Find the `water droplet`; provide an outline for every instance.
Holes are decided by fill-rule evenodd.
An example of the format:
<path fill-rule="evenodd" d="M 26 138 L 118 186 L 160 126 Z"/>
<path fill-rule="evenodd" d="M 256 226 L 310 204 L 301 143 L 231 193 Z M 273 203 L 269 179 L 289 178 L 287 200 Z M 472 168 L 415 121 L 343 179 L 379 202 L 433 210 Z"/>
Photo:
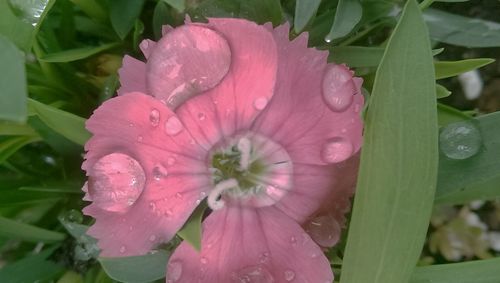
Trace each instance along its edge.
<path fill-rule="evenodd" d="M 168 157 L 167 160 L 167 164 L 170 166 L 174 164 L 175 164 L 176 160 L 174 157 Z"/>
<path fill-rule="evenodd" d="M 138 143 L 139 142 L 142 142 L 143 140 L 143 136 L 139 135 L 137 138 Z"/>
<path fill-rule="evenodd" d="M 200 112 L 199 114 L 198 112 L 198 118 L 201 122 L 202 121 L 206 119 L 206 115 L 205 114 Z"/>
<path fill-rule="evenodd" d="M 295 272 L 291 270 L 286 270 L 284 273 L 284 277 L 286 281 L 292 281 L 295 277 Z"/>
<path fill-rule="evenodd" d="M 291 242 L 292 246 L 296 246 L 297 242 L 297 240 L 293 235 L 290 239 L 290 244 Z"/>
<path fill-rule="evenodd" d="M 354 105 L 354 109 L 355 113 L 361 112 L 360 111 L 360 107 L 361 109 L 360 103 L 359 105 L 358 103 Z"/>
<path fill-rule="evenodd" d="M 346 139 L 342 137 L 335 137 L 328 140 L 324 145 L 321 152 L 321 156 L 324 162 L 329 163 L 338 163 L 344 161 L 350 157 L 353 153 L 354 148 L 351 142 Z"/>
<path fill-rule="evenodd" d="M 154 167 L 152 173 L 154 180 L 159 181 L 164 178 L 167 177 L 168 173 L 166 169 L 166 168 L 161 165 L 158 165 Z"/>
<path fill-rule="evenodd" d="M 83 216 L 81 212 L 77 210 L 73 209 L 71 209 L 63 216 L 63 220 L 73 223 L 81 223 L 83 220 Z"/>
<path fill-rule="evenodd" d="M 175 261 L 170 262 L 167 267 L 167 280 L 171 280 L 171 282 L 176 282 L 181 278 L 182 272 L 182 263 L 179 261 Z"/>
<path fill-rule="evenodd" d="M 170 116 L 165 123 L 165 130 L 168 135 L 173 136 L 177 135 L 178 134 L 183 130 L 183 126 L 179 119 L 175 116 Z"/>
<path fill-rule="evenodd" d="M 156 240 L 156 235 L 151 235 L 149 238 L 150 241 L 153 242 Z"/>
<path fill-rule="evenodd" d="M 260 97 L 255 100 L 253 104 L 255 108 L 255 109 L 259 110 L 263 110 L 267 105 L 268 101 L 268 99 L 264 97 Z"/>
<path fill-rule="evenodd" d="M 440 149 L 448 158 L 460 160 L 466 159 L 471 157 L 478 153 L 482 144 L 482 140 L 480 132 L 471 122 L 464 121 L 462 122 L 452 123 L 444 128 L 439 135 Z"/>
<path fill-rule="evenodd" d="M 273 283 L 275 282 L 274 278 L 270 272 L 265 267 L 261 266 L 250 266 L 242 269 L 232 274 L 232 278 L 233 282 L 244 283 Z"/>
<path fill-rule="evenodd" d="M 270 257 L 269 259 L 270 254 L 267 252 L 262 253 L 259 257 L 260 264 L 261 263 L 265 263 L 269 262 Z"/>
<path fill-rule="evenodd" d="M 149 206 L 152 212 L 153 210 L 153 212 L 156 211 L 156 205 L 152 200 L 149 204 Z"/>
<path fill-rule="evenodd" d="M 173 215 L 173 210 L 169 208 L 167 210 L 166 208 L 164 215 L 167 217 L 169 217 Z"/>
<path fill-rule="evenodd" d="M 202 257 L 201 256 L 200 261 L 202 264 L 207 264 L 208 263 L 208 259 L 206 257 Z"/>
<path fill-rule="evenodd" d="M 307 230 L 311 238 L 319 245 L 323 247 L 331 247 L 335 245 L 338 241 L 341 233 L 341 228 L 338 223 L 332 215 L 321 215 L 311 220 L 307 225 Z"/>
<path fill-rule="evenodd" d="M 191 25 L 185 25 L 172 30 L 165 35 L 157 43 L 155 47 L 152 51 L 147 61 L 148 76 L 146 77 L 149 91 L 158 99 L 166 99 L 173 110 L 190 98 L 218 85 L 228 72 L 231 64 L 231 51 L 225 38 L 216 32 L 206 27 Z M 187 68 L 193 57 L 198 58 L 205 58 L 198 62 L 197 68 Z M 180 91 L 177 89 L 184 84 Z"/>
<path fill-rule="evenodd" d="M 134 127 L 134 124 L 133 123 L 129 123 L 129 127 Z"/>
<path fill-rule="evenodd" d="M 133 205 L 143 191 L 145 183 L 145 174 L 141 165 L 134 159 L 126 154 L 118 153 L 113 153 L 103 157 L 97 161 L 89 172 L 88 190 L 92 200 L 96 205 L 105 210 L 113 212 L 124 212 L 128 210 L 131 205 Z"/>
<path fill-rule="evenodd" d="M 160 119 L 160 113 L 157 109 L 153 109 L 150 113 L 149 119 L 151 123 L 152 126 L 155 127 L 159 125 Z"/>
<path fill-rule="evenodd" d="M 126 249 L 126 247 L 122 245 L 119 250 L 120 253 L 125 253 Z"/>
<path fill-rule="evenodd" d="M 175 194 L 175 197 L 178 199 L 182 199 L 183 197 L 182 193 L 178 192 Z"/>
<path fill-rule="evenodd" d="M 356 86 L 352 79 L 352 74 L 348 68 L 343 65 L 332 65 L 327 71 L 324 77 L 322 86 L 323 90 L 323 97 L 328 107 L 333 111 L 337 112 L 341 112 L 345 110 L 352 104 L 353 100 L 353 96 L 356 92 Z"/>

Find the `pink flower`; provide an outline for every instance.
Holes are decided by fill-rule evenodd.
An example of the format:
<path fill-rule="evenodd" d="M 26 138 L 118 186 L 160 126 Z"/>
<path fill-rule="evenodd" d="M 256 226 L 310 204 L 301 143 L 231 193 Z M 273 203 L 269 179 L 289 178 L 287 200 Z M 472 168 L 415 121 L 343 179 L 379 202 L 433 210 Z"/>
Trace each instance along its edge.
<path fill-rule="evenodd" d="M 199 253 L 187 243 L 182 243 L 170 258 L 167 270 L 167 282 L 332 282 L 333 276 L 329 262 L 319 247 L 302 228 L 311 216 L 319 212 L 324 200 L 344 186 L 339 167 L 360 149 L 362 125 L 359 113 L 364 100 L 360 92 L 361 79 L 355 78 L 345 66 L 326 64 L 327 52 L 307 48 L 307 35 L 302 35 L 290 42 L 286 24 L 275 29 L 239 19 L 211 19 L 208 24 L 190 23 L 168 31 L 159 42 L 146 41 L 141 44 L 147 63 L 126 56 L 120 73 L 122 86 L 117 97 L 105 102 L 87 122 L 87 127 L 94 135 L 86 145 L 87 155 L 83 167 L 89 177 L 86 199 L 93 201 L 84 211 L 97 220 L 88 233 L 98 239 L 103 256 L 126 256 L 146 253 L 160 243 L 169 241 L 182 226 L 199 203 L 206 197 L 212 211 L 203 224 L 202 247 Z M 349 179 L 356 173 L 343 171 Z"/>

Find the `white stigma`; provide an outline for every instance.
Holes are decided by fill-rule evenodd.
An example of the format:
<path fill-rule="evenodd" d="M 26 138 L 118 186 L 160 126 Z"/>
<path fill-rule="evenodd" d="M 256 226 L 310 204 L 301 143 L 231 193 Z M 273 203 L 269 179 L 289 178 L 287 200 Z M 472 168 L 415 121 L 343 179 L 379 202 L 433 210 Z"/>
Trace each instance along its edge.
<path fill-rule="evenodd" d="M 239 187 L 237 180 L 233 178 L 219 182 L 210 193 L 207 198 L 208 206 L 213 210 L 218 210 L 224 207 L 225 203 L 225 202 L 221 197 L 219 200 L 219 198 L 223 192 L 230 189 L 237 188 Z"/>
<path fill-rule="evenodd" d="M 249 139 L 245 137 L 239 140 L 237 147 L 241 154 L 240 163 L 240 169 L 243 170 L 247 170 L 250 164 L 250 163 L 251 143 Z"/>

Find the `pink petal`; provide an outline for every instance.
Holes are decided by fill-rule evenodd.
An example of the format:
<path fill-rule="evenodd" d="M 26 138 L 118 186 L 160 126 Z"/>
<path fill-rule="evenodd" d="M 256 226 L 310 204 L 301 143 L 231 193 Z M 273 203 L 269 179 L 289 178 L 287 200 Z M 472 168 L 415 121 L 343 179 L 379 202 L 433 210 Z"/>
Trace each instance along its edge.
<path fill-rule="evenodd" d="M 299 225 L 279 211 L 272 207 L 257 209 L 238 207 L 229 207 L 220 211 L 214 212 L 205 220 L 203 227 L 202 249 L 200 253 L 196 252 L 188 243 L 181 243 L 169 260 L 167 268 L 167 282 L 171 283 L 178 282 L 218 282 L 222 283 L 237 282 L 281 283 L 292 282 L 314 282 L 320 283 L 333 281 L 333 276 L 329 262 L 320 249 L 310 238 Z"/>
<path fill-rule="evenodd" d="M 359 112 L 363 104 L 363 98 L 359 92 L 360 82 L 355 78 L 350 81 L 352 88 L 344 88 L 326 89 L 330 91 L 335 91 L 347 97 L 346 90 L 352 98 L 352 103 L 349 103 L 340 110 L 334 112 L 323 97 L 324 81 L 324 75 L 327 68 L 327 52 L 307 48 L 307 36 L 303 34 L 290 43 L 288 37 L 288 25 L 286 24 L 274 30 L 275 39 L 278 45 L 279 63 L 277 82 L 275 94 L 267 109 L 256 121 L 253 129 L 264 134 L 282 144 L 287 150 L 294 162 L 322 165 L 344 161 L 360 149 L 361 140 L 362 123 Z M 329 85 L 343 83 L 338 76 L 333 76 Z"/>
<path fill-rule="evenodd" d="M 148 59 L 152 52 L 156 46 L 156 42 L 148 39 L 144 39 L 139 45 L 140 48 L 146 59 Z"/>
<path fill-rule="evenodd" d="M 341 234 L 341 229 L 345 227 L 346 220 L 345 215 L 351 208 L 350 199 L 354 193 L 359 163 L 359 158 L 360 154 L 357 154 L 347 161 L 342 163 L 340 167 L 336 169 L 336 173 L 331 177 L 337 180 L 336 184 L 330 191 L 328 195 L 323 198 L 321 207 L 312 215 L 309 218 L 304 224 L 305 229 L 316 243 L 323 247 L 332 247 L 339 241 Z"/>
<path fill-rule="evenodd" d="M 169 32 L 160 39 L 151 53 L 147 63 L 147 84 L 149 92 L 159 99 L 166 101 L 168 105 L 174 109 L 191 97 L 214 87 L 222 80 L 229 70 L 231 62 L 231 51 L 225 39 L 212 29 L 198 25 L 183 25 Z"/>
<path fill-rule="evenodd" d="M 176 112 L 186 121 L 191 121 L 189 128 L 198 133 L 196 136 L 206 138 L 199 143 L 211 144 L 223 137 L 229 137 L 238 131 L 248 129 L 257 116 L 266 108 L 267 102 L 272 99 L 276 75 L 277 61 L 276 45 L 271 33 L 263 27 L 243 19 L 210 19 L 208 26 L 220 33 L 227 41 L 231 49 L 231 67 L 228 73 L 220 84 L 204 94 L 193 98 L 178 108 Z"/>
<path fill-rule="evenodd" d="M 120 79 L 121 86 L 118 91 L 118 95 L 122 95 L 126 93 L 133 92 L 139 92 L 146 93 L 146 65 L 145 63 L 127 55 L 124 55 L 122 67 L 118 71 Z"/>
<path fill-rule="evenodd" d="M 168 127 L 170 119 L 177 119 L 174 113 L 159 101 L 149 96 L 139 93 L 130 93 L 109 100 L 96 110 L 87 123 L 87 127 L 94 135 L 85 146 L 87 151 L 86 160 L 82 166 L 89 176 L 95 176 L 94 167 L 102 157 L 117 153 L 128 156 L 134 160 L 141 166 L 144 177 L 138 178 L 144 180 L 144 189 L 140 195 L 126 211 L 122 209 L 108 209 L 98 202 L 92 194 L 87 195 L 95 202 L 85 208 L 84 212 L 96 218 L 96 222 L 89 230 L 89 234 L 97 238 L 102 251 L 102 256 L 123 256 L 143 254 L 160 243 L 170 240 L 181 227 L 211 186 L 211 180 L 205 164 L 206 151 L 196 143 L 187 130 L 180 124 L 181 128 L 175 131 L 175 135 L 169 135 Z M 114 183 L 110 183 L 109 189 L 113 189 Z M 96 178 L 104 178 L 98 174 Z M 87 191 L 92 192 L 90 186 Z"/>

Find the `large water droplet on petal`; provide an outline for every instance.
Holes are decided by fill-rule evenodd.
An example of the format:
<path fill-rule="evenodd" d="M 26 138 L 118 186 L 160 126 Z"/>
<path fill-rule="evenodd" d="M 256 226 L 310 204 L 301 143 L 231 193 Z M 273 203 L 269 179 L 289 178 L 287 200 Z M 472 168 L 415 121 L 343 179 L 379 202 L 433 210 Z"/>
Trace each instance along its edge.
<path fill-rule="evenodd" d="M 160 119 L 160 113 L 157 109 L 153 109 L 150 113 L 149 119 L 151 123 L 151 125 L 155 127 L 159 125 Z"/>
<path fill-rule="evenodd" d="M 269 270 L 263 266 L 250 266 L 242 269 L 232 274 L 231 278 L 233 283 L 274 283 L 275 281 L 272 275 Z"/>
<path fill-rule="evenodd" d="M 310 221 L 307 225 L 306 229 L 313 240 L 318 244 L 323 247 L 331 247 L 335 245 L 338 241 L 340 236 L 341 228 L 335 219 L 330 215 L 323 215 L 315 218 Z"/>
<path fill-rule="evenodd" d="M 183 269 L 182 264 L 182 262 L 173 260 L 175 261 L 170 262 L 167 267 L 167 282 L 176 282 L 181 278 Z"/>
<path fill-rule="evenodd" d="M 453 123 L 445 127 L 441 132 L 439 138 L 441 151 L 448 157 L 452 159 L 456 159 L 460 160 L 470 158 L 479 152 L 482 144 L 482 140 L 480 132 L 471 122 L 464 121 L 462 122 Z"/>
<path fill-rule="evenodd" d="M 170 116 L 165 123 L 165 130 L 168 135 L 173 136 L 177 135 L 178 134 L 183 130 L 183 126 L 179 119 L 177 117 L 173 116 Z"/>
<path fill-rule="evenodd" d="M 214 87 L 222 80 L 229 70 L 231 59 L 231 52 L 227 41 L 214 30 L 196 25 L 184 25 L 169 32 L 157 43 L 150 56 L 147 63 L 147 87 L 154 96 L 167 102 L 168 106 L 174 109 L 188 99 Z"/>
<path fill-rule="evenodd" d="M 96 205 L 105 210 L 115 212 L 126 212 L 130 206 L 133 205 L 143 191 L 145 183 L 145 173 L 138 161 L 127 155 L 122 153 L 113 153 L 103 157 L 96 162 L 88 174 L 89 174 L 88 188 L 91 198 Z"/>
<path fill-rule="evenodd" d="M 324 145 L 321 152 L 321 156 L 324 162 L 329 163 L 338 163 L 344 161 L 350 157 L 353 153 L 354 148 L 351 142 L 345 138 L 341 137 L 335 137 L 328 140 Z"/>
<path fill-rule="evenodd" d="M 351 71 L 346 67 L 342 65 L 332 65 L 326 72 L 323 79 L 322 89 L 323 91 L 323 97 L 326 103 L 331 110 L 337 112 L 341 112 L 345 110 L 352 104 L 353 100 L 353 95 L 357 92 L 356 88 Z"/>

